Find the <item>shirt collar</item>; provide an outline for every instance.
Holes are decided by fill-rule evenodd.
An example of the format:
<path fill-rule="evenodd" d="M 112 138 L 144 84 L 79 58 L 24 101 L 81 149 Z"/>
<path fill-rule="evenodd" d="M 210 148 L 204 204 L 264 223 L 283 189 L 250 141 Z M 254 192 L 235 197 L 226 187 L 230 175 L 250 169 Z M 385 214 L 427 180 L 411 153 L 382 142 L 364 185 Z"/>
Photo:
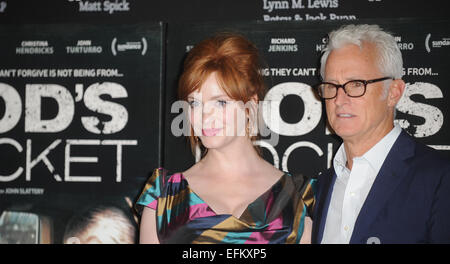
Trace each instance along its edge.
<path fill-rule="evenodd" d="M 337 176 L 339 178 L 343 177 L 345 171 L 349 169 L 346 166 L 347 160 L 345 148 L 343 143 L 342 143 L 339 148 L 334 158 L 333 162 L 333 166 Z"/>
<path fill-rule="evenodd" d="M 357 158 L 365 159 L 375 172 L 375 176 L 378 173 L 384 161 L 393 145 L 401 132 L 401 128 L 397 123 L 392 130 L 362 156 Z M 338 176 L 345 170 L 349 168 L 346 167 L 347 159 L 344 144 L 342 143 L 337 152 L 334 158 L 333 163 L 334 168 Z"/>
<path fill-rule="evenodd" d="M 366 159 L 377 175 L 379 171 L 390 150 L 401 132 L 400 125 L 396 124 L 393 129 L 376 144 L 368 151 L 361 157 Z"/>

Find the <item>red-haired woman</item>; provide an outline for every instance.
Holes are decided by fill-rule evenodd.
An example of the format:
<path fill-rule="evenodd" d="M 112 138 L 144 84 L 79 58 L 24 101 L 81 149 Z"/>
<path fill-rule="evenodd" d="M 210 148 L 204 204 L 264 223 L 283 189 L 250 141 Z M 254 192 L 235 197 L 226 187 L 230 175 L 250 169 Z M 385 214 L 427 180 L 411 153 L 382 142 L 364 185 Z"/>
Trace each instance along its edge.
<path fill-rule="evenodd" d="M 148 181 L 137 203 L 144 207 L 140 228 L 140 243 L 291 243 L 310 242 L 311 221 L 308 216 L 314 203 L 314 199 L 312 187 L 313 181 L 298 175 L 293 175 L 279 170 L 262 158 L 258 149 L 253 143 L 257 136 L 255 124 L 258 103 L 263 100 L 265 89 L 257 48 L 243 36 L 237 34 L 225 33 L 203 40 L 190 51 L 186 59 L 183 72 L 179 81 L 178 94 L 180 99 L 189 102 L 188 116 L 191 126 L 190 142 L 193 150 L 200 146 L 203 152 L 201 160 L 184 172 L 171 173 L 162 168 L 156 169 Z"/>

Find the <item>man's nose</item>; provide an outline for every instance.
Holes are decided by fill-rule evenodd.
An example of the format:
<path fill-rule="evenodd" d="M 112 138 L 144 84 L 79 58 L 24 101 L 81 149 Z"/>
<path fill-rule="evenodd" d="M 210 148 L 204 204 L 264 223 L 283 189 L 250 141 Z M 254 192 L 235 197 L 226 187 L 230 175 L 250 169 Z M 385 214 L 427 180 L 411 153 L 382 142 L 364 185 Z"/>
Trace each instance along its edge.
<path fill-rule="evenodd" d="M 332 100 L 334 100 L 336 105 L 342 105 L 346 103 L 349 99 L 350 97 L 346 94 L 344 89 L 343 87 L 339 87 L 338 89 L 337 87 L 337 92 L 336 97 Z"/>

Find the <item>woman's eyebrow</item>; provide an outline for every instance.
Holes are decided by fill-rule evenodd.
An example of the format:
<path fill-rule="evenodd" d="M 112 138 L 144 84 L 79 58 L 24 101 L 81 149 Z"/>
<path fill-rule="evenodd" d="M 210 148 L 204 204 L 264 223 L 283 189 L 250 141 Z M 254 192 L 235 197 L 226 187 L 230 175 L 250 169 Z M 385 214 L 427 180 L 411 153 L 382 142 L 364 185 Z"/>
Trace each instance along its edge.
<path fill-rule="evenodd" d="M 225 99 L 231 99 L 226 95 L 218 95 L 211 97 L 210 100 Z"/>
<path fill-rule="evenodd" d="M 225 99 L 230 100 L 230 98 L 226 95 L 217 95 L 215 96 L 211 96 L 213 97 L 209 98 L 209 102 L 210 101 L 221 99 Z M 188 96 L 187 99 L 190 100 L 188 99 L 195 100 L 201 100 L 201 98 L 197 98 L 193 96 Z"/>

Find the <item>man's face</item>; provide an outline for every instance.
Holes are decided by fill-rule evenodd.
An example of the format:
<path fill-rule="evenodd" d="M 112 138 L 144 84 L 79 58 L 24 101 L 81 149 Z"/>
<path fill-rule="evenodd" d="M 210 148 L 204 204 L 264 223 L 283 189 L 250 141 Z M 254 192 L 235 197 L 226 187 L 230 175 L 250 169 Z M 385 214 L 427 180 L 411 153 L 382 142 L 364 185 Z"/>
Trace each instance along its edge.
<path fill-rule="evenodd" d="M 346 95 L 343 89 L 339 88 L 335 98 L 325 100 L 326 104 L 326 110 L 329 123 L 335 132 L 345 141 L 363 142 L 368 138 L 382 138 L 393 126 L 393 107 L 394 107 L 384 92 L 384 86 L 387 81 L 372 83 L 367 85 L 366 92 L 363 96 L 355 98 L 350 97 Z M 369 80 L 383 77 L 376 65 L 376 51 L 374 46 L 365 42 L 361 48 L 356 45 L 350 44 L 338 49 L 334 50 L 330 53 L 325 66 L 324 81 L 339 84 L 343 84 L 351 80 Z"/>

